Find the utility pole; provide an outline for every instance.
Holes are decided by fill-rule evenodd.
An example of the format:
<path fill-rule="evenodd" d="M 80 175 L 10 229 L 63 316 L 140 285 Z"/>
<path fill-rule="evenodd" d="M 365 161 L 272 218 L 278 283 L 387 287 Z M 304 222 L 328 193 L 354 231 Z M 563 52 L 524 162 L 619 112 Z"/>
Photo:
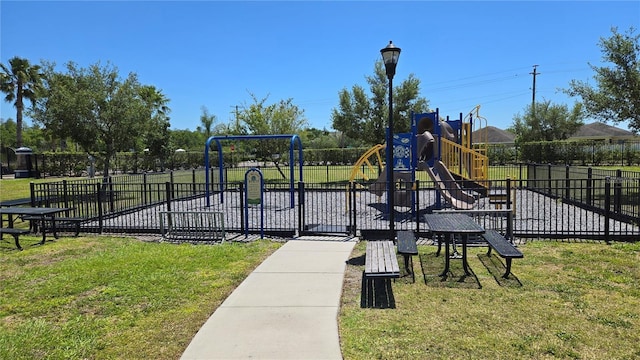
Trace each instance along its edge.
<path fill-rule="evenodd" d="M 239 113 L 239 106 L 237 105 L 233 106 L 231 106 L 231 108 L 235 108 L 235 129 L 233 130 L 237 130 L 239 127 L 239 119 L 238 121 Z"/>
<path fill-rule="evenodd" d="M 540 74 L 540 73 L 537 72 L 537 69 L 538 65 L 533 65 L 533 72 L 529 73 L 534 76 L 533 77 L 532 97 L 532 114 L 535 115 L 535 103 L 536 85 L 536 76 Z"/>

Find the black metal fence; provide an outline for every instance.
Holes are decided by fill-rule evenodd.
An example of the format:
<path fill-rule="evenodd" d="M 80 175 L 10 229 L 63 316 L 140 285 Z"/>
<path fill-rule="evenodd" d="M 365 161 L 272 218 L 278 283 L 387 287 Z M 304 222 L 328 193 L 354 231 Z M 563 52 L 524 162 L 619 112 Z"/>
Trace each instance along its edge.
<path fill-rule="evenodd" d="M 578 167 L 528 164 L 526 187 L 540 193 L 589 210 L 603 214 L 609 211 L 609 216 L 617 220 L 637 223 L 640 218 L 640 173 L 632 171 L 619 170 L 608 170 Z"/>
<path fill-rule="evenodd" d="M 369 191 L 367 183 L 328 183 L 296 182 L 295 191 L 290 192 L 289 183 L 264 183 L 262 203 L 253 205 L 247 204 L 243 182 L 226 182 L 220 192 L 220 183 L 209 183 L 210 196 L 207 202 L 203 172 L 193 171 L 181 174 L 126 176 L 58 182 L 32 183 L 32 204 L 73 208 L 65 216 L 86 218 L 81 227 L 84 232 L 117 233 L 160 233 L 160 212 L 165 211 L 183 211 L 214 210 L 224 212 L 226 231 L 243 234 L 252 233 L 288 237 L 307 234 L 339 234 L 366 235 L 388 231 L 389 225 L 386 192 L 379 196 Z M 594 169 L 581 173 L 570 168 L 531 165 L 498 169 L 503 174 L 525 174 L 522 178 L 490 180 L 490 192 L 501 192 L 507 198 L 500 200 L 475 192 L 474 209 L 487 211 L 484 227 L 505 231 L 505 221 L 489 214 L 494 210 L 508 206 L 513 212 L 513 224 L 512 231 L 516 238 L 566 238 L 632 241 L 640 239 L 640 179 L 637 174 L 620 171 L 610 173 Z M 431 181 L 420 181 L 396 189 L 395 230 L 414 230 L 420 233 L 428 233 L 421 219 L 424 214 L 446 206 L 447 202 Z"/>

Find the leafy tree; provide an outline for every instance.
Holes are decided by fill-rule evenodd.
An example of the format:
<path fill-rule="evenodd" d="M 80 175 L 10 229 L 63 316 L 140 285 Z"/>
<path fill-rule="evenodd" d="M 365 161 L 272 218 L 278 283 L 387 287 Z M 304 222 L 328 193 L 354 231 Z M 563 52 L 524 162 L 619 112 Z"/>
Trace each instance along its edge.
<path fill-rule="evenodd" d="M 335 132 L 331 132 L 325 129 L 321 130 L 314 128 L 308 128 L 304 130 L 301 136 L 303 142 L 306 149 L 321 149 L 338 148 L 338 137 Z"/>
<path fill-rule="evenodd" d="M 382 61 L 380 60 L 375 63 L 373 76 L 367 76 L 366 80 L 369 85 L 370 96 L 361 85 L 354 85 L 350 92 L 345 88 L 339 92 L 339 106 L 332 110 L 332 127 L 350 138 L 364 140 L 368 144 L 377 144 L 385 141 L 388 118 L 388 79 Z M 393 88 L 394 132 L 410 132 L 411 112 L 420 113 L 428 111 L 428 101 L 424 98 L 419 96 L 420 88 L 420 81 L 411 73 L 407 79 Z"/>
<path fill-rule="evenodd" d="M 9 102 L 13 102 L 16 109 L 16 147 L 21 147 L 23 144 L 22 129 L 23 131 L 23 123 L 24 101 L 29 99 L 34 105 L 42 85 L 41 68 L 39 65 L 31 65 L 27 59 L 17 57 L 13 57 L 8 62 L 8 66 L 4 64 L 0 64 L 0 91 L 5 94 L 5 101 Z"/>
<path fill-rule="evenodd" d="M 576 103 L 571 112 L 566 105 L 555 105 L 548 101 L 540 103 L 535 103 L 535 109 L 528 105 L 524 115 L 517 114 L 514 118 L 514 122 L 512 126 L 509 130 L 516 134 L 516 142 L 550 141 L 555 140 L 563 140 L 568 138 L 578 130 L 583 124 L 583 119 L 582 104 Z"/>
<path fill-rule="evenodd" d="M 51 64 L 46 67 L 46 87 L 42 98 L 38 100 L 34 109 L 33 118 L 43 124 L 48 132 L 71 138 L 85 151 L 96 158 L 103 160 L 104 176 L 109 175 L 110 161 L 118 151 L 128 151 L 136 148 L 138 139 L 148 133 L 153 113 L 163 109 L 157 108 L 152 110 L 149 104 L 157 104 L 156 99 L 144 98 L 145 91 L 138 81 L 136 74 L 130 73 L 127 78 L 121 80 L 116 67 L 109 65 L 102 67 L 98 63 L 86 68 L 81 68 L 70 61 L 66 66 L 67 73 L 56 73 Z"/>
<path fill-rule="evenodd" d="M 17 126 L 15 121 L 10 118 L 5 120 L 0 118 L 0 149 L 4 150 L 5 147 L 14 147 L 16 142 L 16 130 Z"/>
<path fill-rule="evenodd" d="M 594 79 L 598 86 L 594 88 L 584 81 L 572 80 L 569 89 L 564 90 L 569 96 L 581 96 L 587 115 L 606 121 L 618 122 L 629 121 L 629 128 L 637 134 L 640 130 L 640 35 L 634 35 L 634 28 L 630 28 L 626 34 L 617 33 L 617 28 L 612 28 L 612 37 L 599 39 L 604 62 L 612 63 L 613 67 L 599 67 L 589 64 L 595 72 Z"/>
<path fill-rule="evenodd" d="M 339 109 L 332 109 L 332 124 L 333 128 L 341 132 L 347 137 L 353 139 L 361 139 L 364 135 L 364 130 L 368 121 L 371 121 L 371 106 L 370 101 L 366 94 L 365 89 L 359 85 L 353 85 L 351 92 L 344 89 L 339 93 Z"/>
<path fill-rule="evenodd" d="M 188 129 L 174 129 L 169 131 L 170 135 L 170 149 L 176 149 L 181 148 L 183 149 L 190 150 L 203 151 L 204 143 L 200 137 L 194 132 Z"/>
<path fill-rule="evenodd" d="M 299 134 L 307 124 L 307 120 L 304 116 L 304 111 L 294 104 L 292 99 L 282 100 L 276 103 L 270 104 L 266 104 L 267 98 L 258 99 L 255 95 L 251 94 L 253 103 L 240 109 L 237 114 L 239 122 L 243 129 L 238 129 L 240 133 L 252 135 L 280 135 Z M 282 174 L 283 178 L 286 177 L 280 169 L 279 164 L 280 159 L 272 156 L 276 154 L 283 154 L 289 149 L 290 141 L 283 139 L 281 140 L 257 141 L 251 142 L 250 146 L 252 146 L 257 158 L 266 161 L 273 161 Z"/>
<path fill-rule="evenodd" d="M 24 142 L 28 144 L 35 152 L 41 152 L 49 149 L 49 144 L 46 139 L 44 133 L 43 129 L 38 126 L 36 123 L 31 126 L 25 126 L 23 130 L 23 136 Z"/>

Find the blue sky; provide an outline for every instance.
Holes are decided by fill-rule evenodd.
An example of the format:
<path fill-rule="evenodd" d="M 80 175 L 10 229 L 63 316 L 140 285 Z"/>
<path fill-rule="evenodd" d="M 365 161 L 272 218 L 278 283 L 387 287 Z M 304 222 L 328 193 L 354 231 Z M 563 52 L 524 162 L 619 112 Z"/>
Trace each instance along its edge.
<path fill-rule="evenodd" d="M 412 72 L 421 82 L 421 93 L 441 114 L 456 117 L 481 104 L 480 113 L 490 125 L 505 129 L 511 125 L 513 117 L 532 103 L 532 66 L 537 63 L 536 100 L 571 105 L 578 99 L 569 98 L 557 90 L 568 87 L 570 79 L 592 81 L 593 72 L 587 64 L 602 65 L 599 40 L 610 36 L 612 26 L 622 33 L 631 27 L 640 28 L 640 1 L 591 1 L 585 2 L 523 1 L 411 1 L 353 1 L 284 1 L 225 2 L 215 1 L 70 1 L 2 1 L 0 5 L 0 61 L 5 64 L 13 56 L 28 58 L 33 64 L 44 60 L 56 62 L 60 70 L 70 60 L 84 67 L 97 63 L 115 65 L 123 78 L 130 72 L 137 73 L 142 84 L 157 86 L 170 100 L 171 129 L 195 129 L 200 123 L 201 106 L 206 106 L 222 123 L 231 121 L 235 107 L 251 104 L 251 93 L 260 98 L 268 96 L 268 104 L 289 98 L 304 111 L 311 127 L 331 129 L 331 111 L 338 106 L 338 91 L 358 84 L 367 88 L 365 76 L 372 74 L 375 61 L 380 59 L 380 51 L 391 39 L 402 51 L 393 84 L 398 84 Z M 16 118 L 13 105 L 2 102 L 1 118 Z"/>

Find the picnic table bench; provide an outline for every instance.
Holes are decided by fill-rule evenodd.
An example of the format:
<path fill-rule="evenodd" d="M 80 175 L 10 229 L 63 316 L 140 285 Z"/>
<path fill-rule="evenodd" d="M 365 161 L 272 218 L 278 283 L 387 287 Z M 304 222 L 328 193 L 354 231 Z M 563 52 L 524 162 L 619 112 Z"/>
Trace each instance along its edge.
<path fill-rule="evenodd" d="M 69 225 L 73 226 L 75 231 L 74 236 L 79 236 L 80 230 L 80 225 L 82 221 L 87 219 L 80 217 L 56 217 L 47 218 L 43 220 L 39 217 L 29 216 L 25 216 L 21 218 L 26 221 L 31 221 L 31 227 L 36 234 L 38 231 L 38 221 L 42 220 L 45 224 L 47 223 L 51 223 L 51 228 L 55 230 L 53 234 L 55 238 L 58 238 L 57 231 L 61 228 L 58 226 L 63 225 L 61 226 Z M 47 228 L 44 228 L 43 231 L 47 231 Z"/>
<path fill-rule="evenodd" d="M 498 232 L 494 230 L 488 230 L 481 236 L 488 242 L 488 250 L 487 255 L 490 256 L 492 249 L 496 251 L 499 255 L 505 259 L 506 265 L 506 270 L 502 278 L 508 278 L 511 271 L 511 267 L 512 259 L 517 258 L 523 258 L 523 253 L 518 249 L 514 245 Z"/>
<path fill-rule="evenodd" d="M 383 241 L 367 241 L 365 260 L 365 269 L 364 273 L 365 277 L 394 278 L 398 278 L 400 275 L 400 271 L 397 259 L 394 242 L 385 240 Z"/>
<path fill-rule="evenodd" d="M 403 230 L 397 232 L 397 252 L 402 255 L 403 255 L 405 268 L 408 274 L 411 274 L 414 282 L 415 282 L 415 275 L 413 269 L 413 264 L 412 260 L 413 256 L 418 254 L 416 239 L 413 231 Z"/>
<path fill-rule="evenodd" d="M 19 240 L 19 236 L 22 235 L 27 234 L 31 231 L 29 229 L 15 228 L 0 228 L 0 235 L 6 234 L 10 235 L 14 237 L 15 244 L 18 249 L 22 251 L 22 247 L 20 245 Z"/>

